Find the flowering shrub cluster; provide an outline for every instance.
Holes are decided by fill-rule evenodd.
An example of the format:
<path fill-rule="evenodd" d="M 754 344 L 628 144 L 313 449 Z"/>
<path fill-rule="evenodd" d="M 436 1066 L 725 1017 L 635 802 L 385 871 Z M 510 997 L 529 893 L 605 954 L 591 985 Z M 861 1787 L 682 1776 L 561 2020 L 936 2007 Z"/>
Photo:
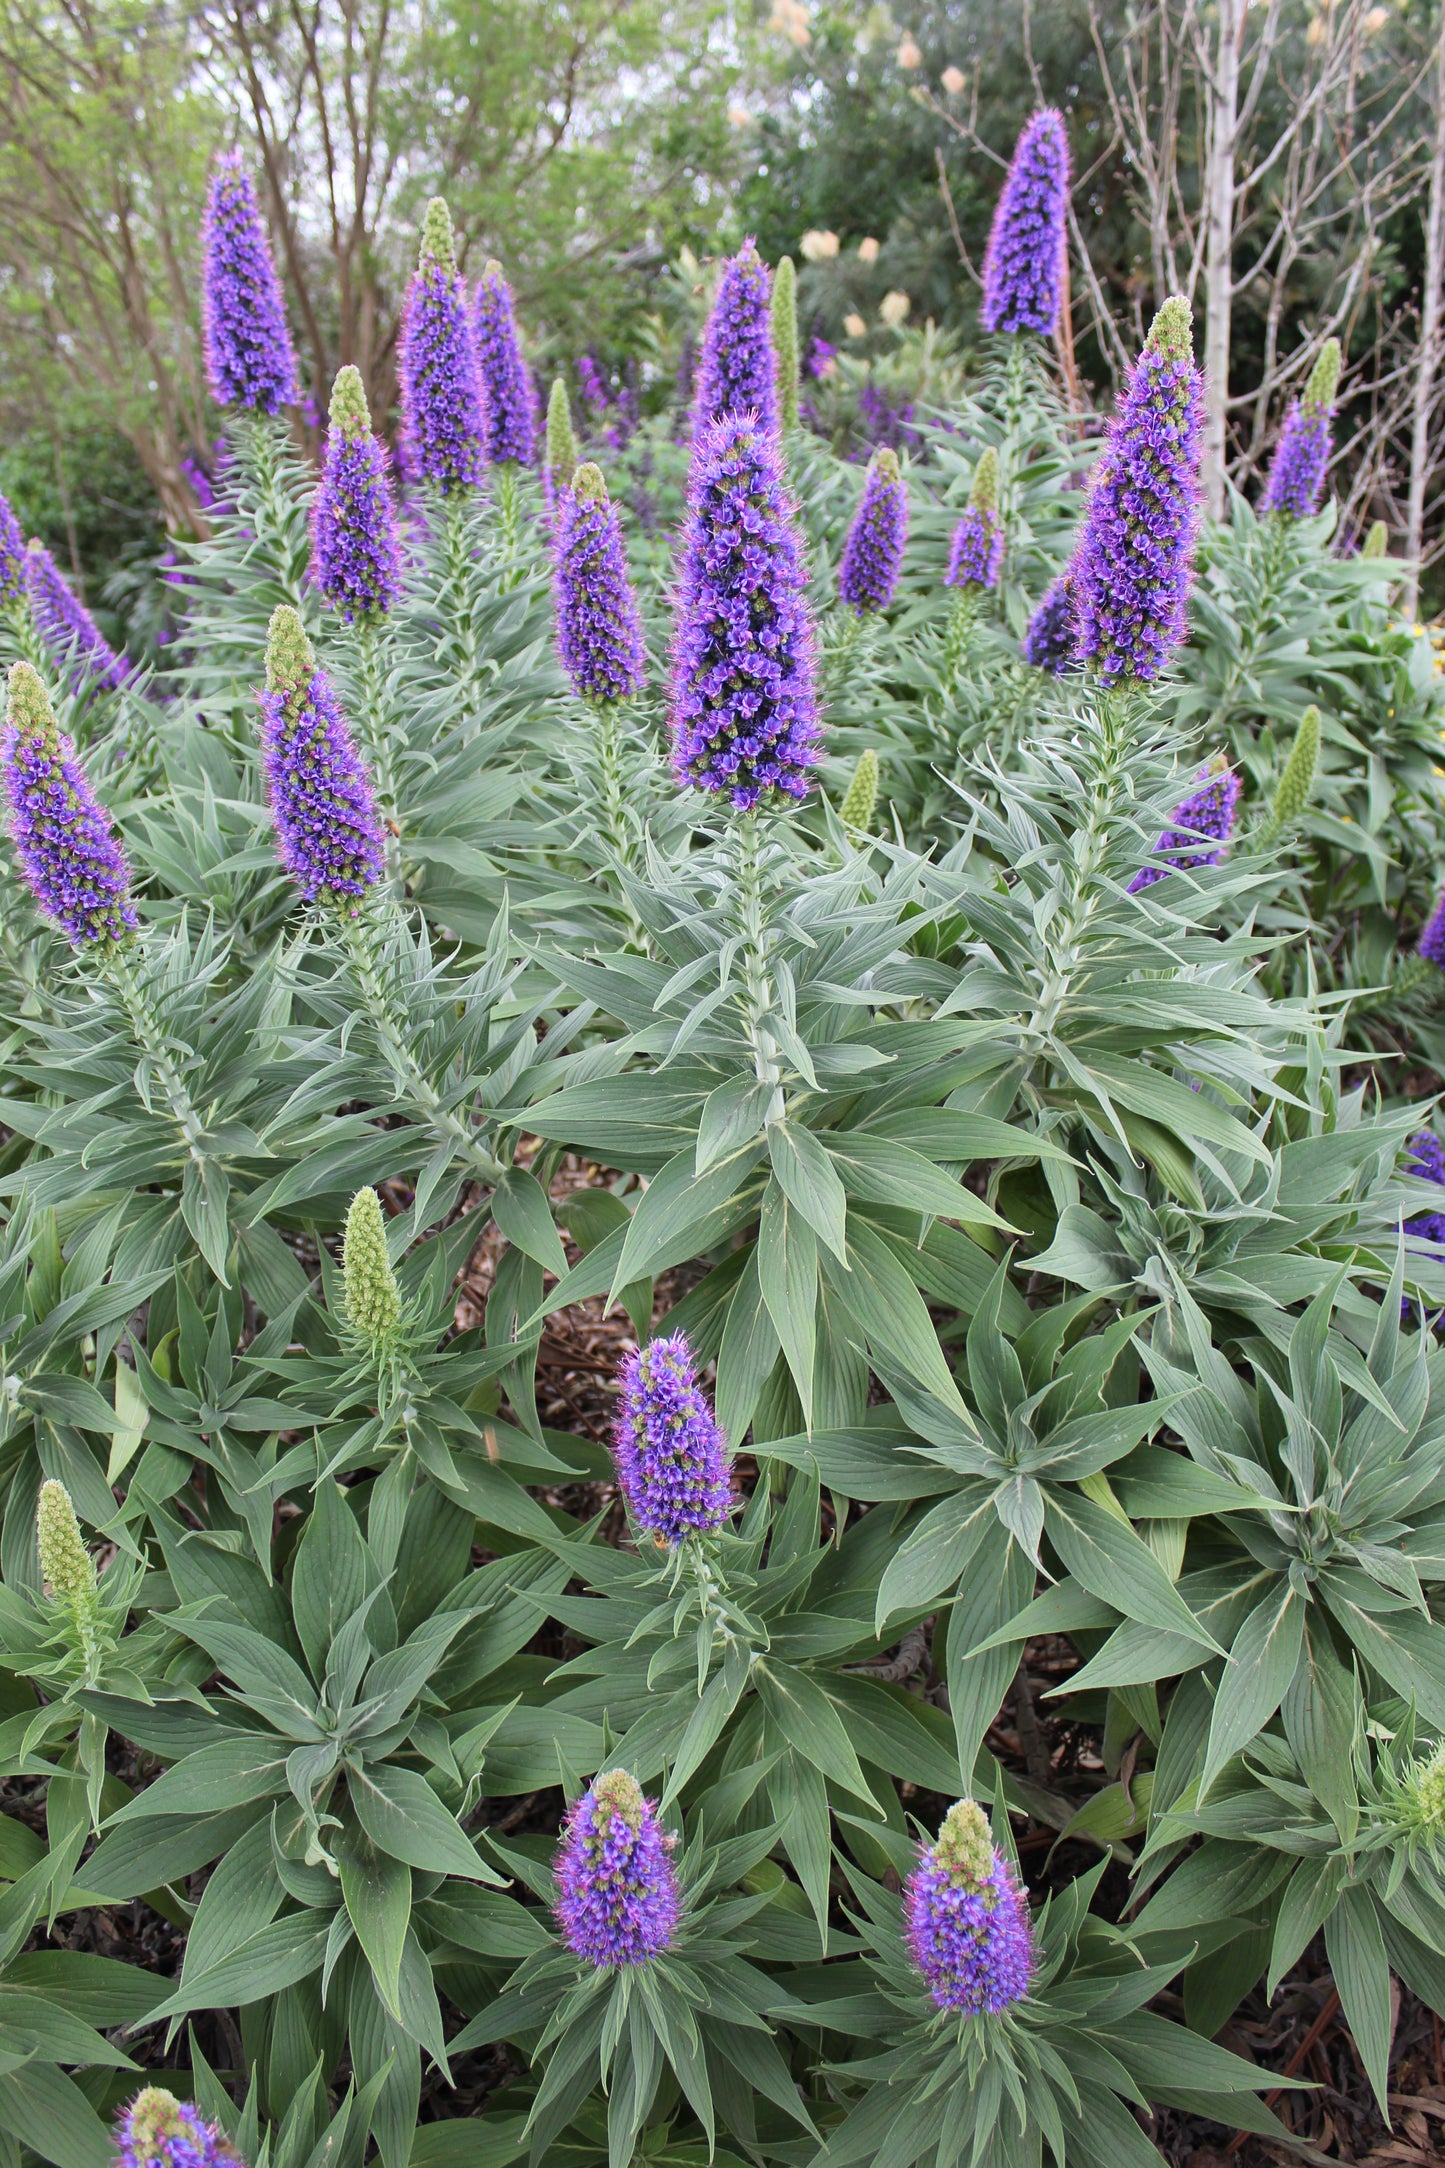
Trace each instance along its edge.
<path fill-rule="evenodd" d="M 988 256 L 978 382 L 862 470 L 806 429 L 792 270 L 747 246 L 721 268 L 695 381 L 666 423 L 688 477 L 674 576 L 613 469 L 581 456 L 560 376 L 540 442 L 524 315 L 498 266 L 464 277 L 449 212 L 427 210 L 401 347 L 396 468 L 356 370 L 342 369 L 314 470 L 286 411 L 300 390 L 284 300 L 245 163 L 224 159 L 200 245 L 208 363 L 228 461 L 204 540 L 176 544 L 173 641 L 161 676 L 106 647 L 0 504 L 0 642 L 8 669 L 0 1092 L 0 2131 L 16 2168 L 756 2162 L 757 2168 L 1116 2168 L 1189 2131 L 1308 2136 L 1292 2074 L 1217 2037 L 1325 1968 L 1382 2120 L 1400 2092 L 1392 2013 L 1412 1998 L 1445 2015 L 1445 1179 L 1433 1085 L 1445 1074 L 1442 702 L 1429 641 L 1394 615 L 1389 556 L 1333 550 L 1328 346 L 1283 422 L 1259 505 L 1203 527 L 1197 513 L 1198 377 L 1187 305 L 1163 297 L 1103 441 L 1081 439 L 1057 393 L 1068 148 L 1059 114 L 1038 115 L 1004 185 Z"/>

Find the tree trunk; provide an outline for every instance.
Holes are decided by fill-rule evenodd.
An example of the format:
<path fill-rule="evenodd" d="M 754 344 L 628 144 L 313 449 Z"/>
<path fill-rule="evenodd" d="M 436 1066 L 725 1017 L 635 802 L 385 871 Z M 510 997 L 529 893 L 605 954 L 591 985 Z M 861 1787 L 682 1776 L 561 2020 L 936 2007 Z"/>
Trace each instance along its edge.
<path fill-rule="evenodd" d="M 1205 182 L 1207 308 L 1203 362 L 1205 407 L 1202 443 L 1202 479 L 1206 509 L 1213 518 L 1222 516 L 1225 490 L 1228 373 L 1231 325 L 1234 204 L 1234 168 L 1238 122 L 1240 58 L 1248 0 L 1219 0 L 1217 41 L 1211 86 L 1207 168 Z"/>
<path fill-rule="evenodd" d="M 1403 605 L 1408 616 L 1414 617 L 1418 603 L 1419 563 L 1424 548 L 1424 520 L 1427 486 L 1432 465 L 1431 427 L 1441 335 L 1442 286 L 1445 282 L 1445 8 L 1443 4 L 1438 29 L 1434 143 L 1428 197 L 1418 353 L 1412 403 L 1411 449 L 1407 506 L 1406 555 L 1411 564 L 1404 584 Z"/>

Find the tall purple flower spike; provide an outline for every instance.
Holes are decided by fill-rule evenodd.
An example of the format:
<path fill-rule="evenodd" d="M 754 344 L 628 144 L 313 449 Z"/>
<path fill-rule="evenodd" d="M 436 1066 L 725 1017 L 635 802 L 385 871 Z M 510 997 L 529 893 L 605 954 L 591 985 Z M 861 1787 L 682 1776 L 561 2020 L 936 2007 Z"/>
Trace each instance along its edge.
<path fill-rule="evenodd" d="M 774 434 L 779 425 L 775 358 L 770 319 L 770 276 L 750 236 L 736 255 L 724 263 L 706 330 L 698 365 L 693 408 L 695 445 L 700 451 L 709 425 L 728 415 L 750 414 L 759 430 Z"/>
<path fill-rule="evenodd" d="M 1061 677 L 1074 665 L 1076 640 L 1071 572 L 1065 571 L 1050 584 L 1030 618 L 1021 645 L 1022 658 L 1035 667 Z"/>
<path fill-rule="evenodd" d="M 1063 116 L 1054 108 L 1045 108 L 1034 114 L 1019 137 L 993 219 L 985 259 L 981 322 L 989 332 L 1033 332 L 1045 338 L 1052 336 L 1058 324 L 1065 258 L 1067 209 L 1070 184 L 1069 152 Z"/>
<path fill-rule="evenodd" d="M 272 613 L 266 655 L 266 689 L 260 696 L 264 769 L 281 862 L 307 901 L 359 898 L 382 875 L 385 848 L 366 768 L 356 750 L 339 703 L 293 608 L 281 605 Z"/>
<path fill-rule="evenodd" d="M 1445 892 L 1442 892 L 1434 910 L 1419 938 L 1416 952 L 1424 959 L 1445 971 Z"/>
<path fill-rule="evenodd" d="M 602 472 L 594 462 L 586 462 L 558 489 L 553 540 L 555 602 L 559 655 L 576 691 L 583 699 L 596 702 L 627 698 L 641 689 L 646 675 L 646 656 L 617 511 L 609 500 Z"/>
<path fill-rule="evenodd" d="M 8 501 L 0 493 L 0 608 L 24 602 L 27 592 L 26 551 L 21 528 Z"/>
<path fill-rule="evenodd" d="M 838 586 L 841 599 L 859 615 L 884 611 L 893 599 L 905 550 L 908 527 L 908 502 L 896 452 L 886 446 L 875 453 L 868 468 L 864 489 L 847 536 L 839 563 Z"/>
<path fill-rule="evenodd" d="M 399 360 L 405 470 L 410 480 L 435 483 L 444 495 L 476 485 L 485 466 L 485 423 L 482 387 L 463 284 L 457 273 L 452 226 L 446 203 L 438 197 L 430 202 L 424 221 L 418 268 L 409 288 L 402 319 Z"/>
<path fill-rule="evenodd" d="M 75 948 L 120 940 L 138 925 L 129 897 L 129 871 L 106 816 L 95 797 L 70 738 L 60 732 L 42 681 L 29 663 L 16 662 L 10 671 L 8 709 L 0 756 L 12 836 L 21 872 L 41 910 L 58 925 Z"/>
<path fill-rule="evenodd" d="M 218 403 L 273 414 L 298 399 L 296 362 L 286 321 L 282 292 L 252 182 L 237 153 L 227 151 L 216 160 L 203 227 L 202 309 L 206 363 L 212 391 Z"/>
<path fill-rule="evenodd" d="M 980 455 L 968 503 L 954 531 L 945 585 L 963 589 L 994 590 L 1002 568 L 1006 534 L 998 508 L 999 464 L 996 448 L 988 447 Z"/>
<path fill-rule="evenodd" d="M 1187 632 L 1186 608 L 1196 532 L 1202 382 L 1193 362 L 1190 309 L 1184 299 L 1167 299 L 1154 321 L 1144 350 L 1130 376 L 1092 483 L 1086 520 L 1074 560 L 1079 659 L 1093 663 L 1104 682 L 1156 679 Z"/>
<path fill-rule="evenodd" d="M 387 452 L 371 430 L 369 410 L 359 371 L 349 365 L 339 372 L 333 388 L 323 469 L 312 510 L 313 558 L 310 572 L 314 583 L 346 621 L 383 616 L 395 601 L 400 588 L 401 559 Z"/>
<path fill-rule="evenodd" d="M 239 2168 L 239 2154 L 214 2125 L 206 2121 L 195 2103 L 181 2101 L 164 2088 L 149 2086 L 136 2095 L 118 2117 L 116 2168 L 224 2168 Z"/>
<path fill-rule="evenodd" d="M 1000 2014 L 1027 1996 L 1034 1961 L 1032 1936 L 1025 1902 L 1006 1859 L 993 1846 L 988 1823 L 976 1802 L 966 1798 L 950 1808 L 934 1845 L 923 1848 L 904 1891 L 905 1926 L 910 1953 L 938 2008 L 971 2017 Z"/>
<path fill-rule="evenodd" d="M 1227 757 L 1220 752 L 1199 772 L 1203 785 L 1176 808 L 1171 827 L 1166 830 L 1155 847 L 1154 862 L 1141 869 L 1129 883 L 1129 893 L 1136 893 L 1166 877 L 1172 870 L 1198 868 L 1219 863 L 1233 828 L 1241 789 L 1239 776 L 1229 768 Z M 1214 838 L 1219 847 L 1210 849 L 1200 838 Z"/>
<path fill-rule="evenodd" d="M 821 757 L 814 637 L 805 597 L 806 575 L 803 552 L 784 489 L 776 431 L 761 426 L 752 414 L 729 414 L 703 431 L 695 443 L 684 538 L 673 677 L 673 758 L 679 778 L 700 788 L 728 793 L 736 808 L 750 809 L 772 791 L 797 800 L 806 795 L 811 770 Z"/>
<path fill-rule="evenodd" d="M 653 1803 L 646 1800 L 634 1778 L 620 1769 L 598 1776 L 570 1810 L 554 1866 L 559 1895 L 555 1914 L 564 1940 L 576 1956 L 597 1968 L 639 1965 L 673 1945 L 682 1907 L 671 1855 L 672 1839 L 659 1827 Z"/>
<path fill-rule="evenodd" d="M 536 457 L 536 421 L 532 381 L 520 351 L 511 292 L 498 261 L 489 260 L 475 291 L 474 338 L 484 391 L 487 458 L 494 463 L 512 462 L 531 467 Z"/>
<path fill-rule="evenodd" d="M 1332 337 L 1324 342 L 1301 397 L 1291 402 L 1277 443 L 1260 509 L 1292 519 L 1312 518 L 1319 510 L 1332 443 L 1332 424 L 1341 366 L 1340 342 Z"/>
<path fill-rule="evenodd" d="M 91 615 L 67 583 L 49 551 L 33 538 L 26 551 L 25 570 L 33 615 L 42 640 L 56 666 L 70 668 L 77 690 L 93 682 L 113 691 L 128 681 L 133 667 L 110 647 Z"/>
<path fill-rule="evenodd" d="M 1433 1133 L 1427 1130 L 1418 1133 L 1409 1140 L 1406 1172 L 1445 1188 L 1445 1151 Z M 1414 1214 L 1404 1221 L 1405 1232 L 1422 1239 L 1445 1245 L 1445 1197 L 1439 1207 Z"/>
<path fill-rule="evenodd" d="M 684 1334 L 656 1338 L 626 1359 L 621 1372 L 622 1395 L 613 1446 L 618 1482 L 633 1519 L 641 1531 L 674 1548 L 691 1535 L 716 1532 L 727 1522 L 731 1504 L 731 1464 L 726 1440 L 697 1381 L 693 1355 Z"/>

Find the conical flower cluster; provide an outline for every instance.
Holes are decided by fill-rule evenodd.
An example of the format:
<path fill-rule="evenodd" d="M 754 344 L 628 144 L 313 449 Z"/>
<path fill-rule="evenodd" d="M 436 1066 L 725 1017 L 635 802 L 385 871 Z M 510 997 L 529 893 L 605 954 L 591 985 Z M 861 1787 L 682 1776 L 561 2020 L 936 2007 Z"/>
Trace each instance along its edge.
<path fill-rule="evenodd" d="M 487 458 L 494 463 L 512 462 L 530 467 L 536 456 L 536 423 L 531 380 L 521 355 L 511 291 L 498 262 L 489 260 L 477 285 L 474 312 L 474 340 L 483 387 Z"/>
<path fill-rule="evenodd" d="M 806 575 L 801 545 L 782 483 L 776 436 L 745 415 L 730 414 L 701 433 L 695 446 L 683 551 L 673 685 L 674 763 L 681 778 L 704 789 L 728 793 L 734 806 L 749 809 L 771 792 L 802 799 L 820 754 L 813 632 L 805 598 Z"/>
<path fill-rule="evenodd" d="M 485 465 L 485 432 L 481 383 L 463 284 L 457 273 L 451 219 L 445 202 L 438 197 L 429 204 L 424 223 L 417 271 L 410 284 L 403 314 L 399 354 L 405 472 L 415 481 L 435 483 L 445 495 L 478 483 Z"/>
<path fill-rule="evenodd" d="M 908 503 L 896 452 L 886 446 L 876 452 L 870 462 L 861 498 L 846 538 L 839 565 L 838 586 L 841 599 L 859 615 L 885 610 L 893 599 L 904 554 L 908 528 Z"/>
<path fill-rule="evenodd" d="M 669 1837 L 658 1824 L 654 1808 L 628 1773 L 615 1770 L 598 1776 L 569 1812 L 554 1870 L 558 1887 L 557 1919 L 565 1942 L 577 1957 L 597 1967 L 631 1966 L 646 1962 L 671 1946 L 676 1934 L 681 1908 Z"/>
<path fill-rule="evenodd" d="M 0 493 L 0 607 L 22 603 L 27 593 L 26 549 L 22 531 L 9 502 Z"/>
<path fill-rule="evenodd" d="M 1309 800 L 1321 747 L 1322 720 L 1319 708 L 1312 704 L 1304 712 L 1277 788 L 1270 813 L 1261 831 L 1260 842 L 1270 842 L 1286 827 L 1299 819 Z"/>
<path fill-rule="evenodd" d="M 1033 1967 L 1032 1940 L 1026 1905 L 1006 1860 L 993 1846 L 987 1821 L 975 1801 L 964 1799 L 950 1808 L 934 1846 L 924 1848 L 904 1890 L 905 1924 L 910 1953 L 938 2008 L 971 2016 L 1000 2013 L 1026 1996 Z"/>
<path fill-rule="evenodd" d="M 968 503 L 955 529 L 945 584 L 963 589 L 992 590 L 997 584 L 1003 561 L 1005 541 L 1004 528 L 998 509 L 999 464 L 996 450 L 989 446 L 979 459 Z"/>
<path fill-rule="evenodd" d="M 800 351 L 796 295 L 796 270 L 791 256 L 780 258 L 773 277 L 771 312 L 772 341 L 776 358 L 777 393 L 780 424 L 785 429 L 795 429 L 799 426 Z"/>
<path fill-rule="evenodd" d="M 1135 893 L 1165 878 L 1172 870 L 1219 864 L 1234 826 L 1241 786 L 1239 776 L 1229 767 L 1226 755 L 1216 754 L 1200 773 L 1202 785 L 1175 809 L 1172 825 L 1160 837 L 1151 863 L 1140 870 L 1129 883 L 1129 893 Z M 1215 848 L 1200 838 L 1214 839 Z"/>
<path fill-rule="evenodd" d="M 148 2086 L 122 2112 L 117 2125 L 117 2168 L 238 2168 L 239 2157 L 233 2147 L 192 2102 L 182 2102 L 163 2087 Z"/>
<path fill-rule="evenodd" d="M 1066 570 L 1052 581 L 1030 617 L 1021 645 L 1023 659 L 1035 667 L 1061 677 L 1074 665 L 1076 638 L 1071 574 Z"/>
<path fill-rule="evenodd" d="M 203 231 L 203 317 L 206 363 L 212 391 L 219 404 L 245 407 L 270 415 L 298 398 L 296 362 L 285 317 L 282 293 L 252 183 L 236 152 L 220 155 L 213 173 Z"/>
<path fill-rule="evenodd" d="M 44 686 L 31 665 L 18 661 L 10 671 L 8 713 L 0 756 L 13 839 L 21 871 L 42 911 L 58 924 L 74 947 L 120 940 L 137 925 L 130 901 L 127 864 L 76 756 L 74 741 L 60 732 Z"/>
<path fill-rule="evenodd" d="M 623 699 L 639 691 L 644 681 L 646 660 L 640 624 L 628 574 L 626 555 L 616 508 L 610 503 L 601 469 L 590 461 L 578 467 L 570 485 L 559 488 L 554 539 L 554 582 L 558 646 L 562 663 L 578 694 L 589 702 Z"/>
<path fill-rule="evenodd" d="M 697 371 L 694 405 L 694 438 L 699 455 L 707 442 L 707 427 L 727 416 L 750 415 L 759 431 L 772 432 L 778 427 L 775 355 L 771 327 L 769 274 L 752 239 L 748 238 L 737 255 L 724 263 L 705 334 Z"/>
<path fill-rule="evenodd" d="M 860 835 L 870 830 L 876 808 L 879 785 L 879 764 L 876 750 L 868 746 L 861 755 L 839 809 L 839 817 L 845 827 Z"/>
<path fill-rule="evenodd" d="M 350 365 L 339 371 L 332 393 L 325 461 L 312 512 L 314 583 L 347 622 L 383 616 L 395 601 L 400 588 L 401 561 L 387 452 L 371 430 L 369 410 L 359 372 Z"/>
<path fill-rule="evenodd" d="M 1326 339 L 1301 396 L 1290 403 L 1274 454 L 1261 505 L 1262 511 L 1293 519 L 1308 519 L 1318 513 L 1331 449 L 1334 407 L 1341 367 L 1341 351 L 1338 339 Z"/>
<path fill-rule="evenodd" d="M 1068 143 L 1063 118 L 1057 110 L 1048 107 L 1036 113 L 1020 134 L 996 210 L 986 250 L 981 318 L 985 330 L 1008 333 L 1031 332 L 1050 338 L 1058 324 L 1065 255 L 1067 210 L 1070 180 Z"/>
<path fill-rule="evenodd" d="M 384 1218 L 376 1191 L 368 1185 L 355 1192 L 345 1222 L 342 1263 L 346 1319 L 356 1336 L 380 1354 L 393 1345 L 401 1322 L 401 1298 L 389 1257 Z"/>
<path fill-rule="evenodd" d="M 1434 1133 L 1427 1130 L 1418 1133 L 1409 1140 L 1405 1172 L 1445 1188 L 1445 1153 Z M 1445 1245 L 1445 1197 L 1439 1210 L 1430 1209 L 1412 1214 L 1403 1223 L 1406 1234 L 1429 1242 Z"/>
<path fill-rule="evenodd" d="M 280 859 L 307 901 L 358 897 L 382 875 L 385 849 L 368 776 L 327 676 L 319 667 L 296 610 L 282 604 L 272 615 L 266 654 L 266 690 L 260 695 L 264 768 Z"/>
<path fill-rule="evenodd" d="M 622 1370 L 622 1395 L 613 1448 L 619 1485 L 638 1530 L 674 1547 L 691 1535 L 715 1532 L 727 1522 L 731 1502 L 731 1467 L 727 1443 L 697 1378 L 692 1352 L 683 1333 L 655 1339 L 627 1358 Z"/>
<path fill-rule="evenodd" d="M 132 675 L 129 662 L 114 652 L 83 604 L 66 581 L 49 550 L 37 540 L 31 540 L 25 555 L 25 574 L 34 619 L 44 645 L 57 666 L 70 668 L 77 690 L 93 683 L 114 691 Z"/>
<path fill-rule="evenodd" d="M 1093 663 L 1105 682 L 1154 679 L 1163 670 L 1188 629 L 1185 609 L 1195 543 L 1201 408 L 1201 382 L 1193 361 L 1190 311 L 1186 301 L 1174 296 L 1158 311 L 1142 354 L 1130 376 L 1091 487 L 1087 517 L 1073 565 L 1080 659 Z"/>
<path fill-rule="evenodd" d="M 564 379 L 557 377 L 552 384 L 547 407 L 543 463 L 543 482 L 549 504 L 554 504 L 561 492 L 570 486 L 580 460 L 580 453 L 572 420 L 569 397 Z"/>

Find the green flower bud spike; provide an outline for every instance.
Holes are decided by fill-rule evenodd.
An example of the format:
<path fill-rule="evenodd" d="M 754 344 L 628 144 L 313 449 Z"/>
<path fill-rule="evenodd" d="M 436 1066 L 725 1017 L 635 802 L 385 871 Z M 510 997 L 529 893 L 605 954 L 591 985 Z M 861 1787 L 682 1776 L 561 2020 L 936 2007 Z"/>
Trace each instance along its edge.
<path fill-rule="evenodd" d="M 1388 557 L 1389 531 L 1386 521 L 1378 519 L 1372 523 L 1362 547 L 1361 554 L 1365 560 L 1379 560 Z"/>
<path fill-rule="evenodd" d="M 569 398 L 564 380 L 558 377 L 553 380 L 548 402 L 546 421 L 545 452 L 546 467 L 556 486 L 564 487 L 571 481 L 579 461 L 579 449 L 572 421 Z"/>
<path fill-rule="evenodd" d="M 799 383 L 800 363 L 796 295 L 796 272 L 791 256 L 783 256 L 775 270 L 771 297 L 771 333 L 776 356 L 779 414 L 783 430 L 793 430 L 799 426 Z"/>
<path fill-rule="evenodd" d="M 992 512 L 997 512 L 999 500 L 999 458 L 995 447 L 989 447 L 980 455 L 968 503 L 975 509 Z"/>
<path fill-rule="evenodd" d="M 429 201 L 424 219 L 419 252 L 419 269 L 424 273 L 434 266 L 441 266 L 449 278 L 456 275 L 454 229 L 446 200 L 438 196 Z"/>
<path fill-rule="evenodd" d="M 100 1599 L 96 1566 L 87 1550 L 69 1492 L 63 1483 L 51 1478 L 42 1484 L 37 1505 L 37 1537 L 41 1566 L 48 1597 L 63 1614 L 73 1632 L 75 1651 L 83 1665 L 87 1682 L 94 1677 L 100 1649 Z"/>
<path fill-rule="evenodd" d="M 1340 341 L 1332 336 L 1324 342 L 1301 395 L 1301 406 L 1307 411 L 1317 411 L 1332 408 L 1338 390 L 1342 359 Z"/>
<path fill-rule="evenodd" d="M 576 467 L 572 480 L 573 494 L 579 503 L 590 502 L 605 503 L 609 501 L 605 478 L 599 465 L 591 460 Z"/>
<path fill-rule="evenodd" d="M 971 1799 L 965 1797 L 950 1808 L 941 1826 L 934 1848 L 934 1856 L 939 1866 L 959 1888 L 978 1894 L 990 1893 L 994 1862 L 994 1848 L 989 1824 L 980 1806 Z"/>
<path fill-rule="evenodd" d="M 840 807 L 840 818 L 846 828 L 858 834 L 866 834 L 870 831 L 876 806 L 879 780 L 879 766 L 877 752 L 871 747 L 863 750 Z"/>
<path fill-rule="evenodd" d="M 388 1352 L 397 1340 L 401 1319 L 401 1304 L 398 1286 L 388 1255 L 384 1220 L 377 1192 L 365 1186 L 356 1193 L 348 1210 L 343 1245 L 343 1284 L 347 1320 L 356 1336 L 378 1353 Z"/>
<path fill-rule="evenodd" d="M 1304 712 L 1277 788 L 1271 810 L 1260 832 L 1260 843 L 1272 842 L 1284 829 L 1300 819 L 1308 800 L 1318 761 L 1322 724 L 1319 708 L 1312 705 Z"/>
<path fill-rule="evenodd" d="M 354 365 L 346 365 L 337 373 L 330 401 L 329 416 L 332 429 L 351 440 L 368 437 L 371 429 L 370 413 L 360 372 Z"/>

